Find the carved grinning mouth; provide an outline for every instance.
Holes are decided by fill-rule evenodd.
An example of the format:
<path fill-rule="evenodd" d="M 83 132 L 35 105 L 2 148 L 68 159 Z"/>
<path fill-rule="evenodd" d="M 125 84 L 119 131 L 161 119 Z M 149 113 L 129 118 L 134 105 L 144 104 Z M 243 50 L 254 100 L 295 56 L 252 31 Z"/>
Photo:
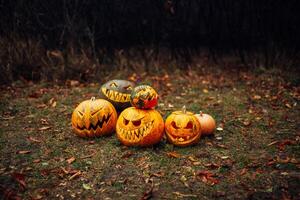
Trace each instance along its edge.
<path fill-rule="evenodd" d="M 155 99 L 157 95 L 155 93 L 151 94 L 148 92 L 147 94 L 143 94 L 139 95 L 141 97 L 145 100 L 149 100 L 150 101 L 154 99 L 154 97 Z"/>
<path fill-rule="evenodd" d="M 154 121 L 154 120 L 152 121 L 147 123 L 143 126 L 139 128 L 132 130 L 126 130 L 122 128 L 119 127 L 119 135 L 124 139 L 128 140 L 132 142 L 138 142 L 144 137 L 148 135 L 153 127 Z"/>
<path fill-rule="evenodd" d="M 117 102 L 129 102 L 130 100 L 130 94 L 121 93 L 116 91 L 111 90 L 103 87 L 102 89 L 102 93 L 108 98 L 113 100 Z"/>
<path fill-rule="evenodd" d="M 169 138 L 170 136 L 172 140 L 177 142 L 178 143 L 183 143 L 191 141 L 198 137 L 198 136 L 199 135 L 195 134 L 191 136 L 177 136 L 169 134 Z"/>
<path fill-rule="evenodd" d="M 91 122 L 89 126 L 90 127 L 85 127 L 85 125 L 82 126 L 82 127 L 77 124 L 76 128 L 77 127 L 80 130 L 92 130 L 90 129 L 96 130 L 98 128 L 102 128 L 104 123 L 106 123 L 107 124 L 112 114 L 111 112 L 110 114 L 106 115 L 103 116 L 101 120 L 100 118 L 94 126 Z"/>

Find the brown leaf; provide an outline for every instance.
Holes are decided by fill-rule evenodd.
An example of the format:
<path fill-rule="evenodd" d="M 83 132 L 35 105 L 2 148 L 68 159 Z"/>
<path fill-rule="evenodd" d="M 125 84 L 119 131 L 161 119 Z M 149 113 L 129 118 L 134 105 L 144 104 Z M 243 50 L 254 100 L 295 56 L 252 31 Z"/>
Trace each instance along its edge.
<path fill-rule="evenodd" d="M 219 180 L 213 177 L 216 176 L 212 173 L 208 171 L 198 171 L 197 174 L 197 178 L 198 178 L 203 182 L 209 185 L 211 185 L 211 186 L 219 183 Z"/>
<path fill-rule="evenodd" d="M 97 152 L 96 150 L 92 150 L 92 153 L 88 155 L 80 157 L 82 159 L 84 159 L 89 158 L 94 156 Z"/>
<path fill-rule="evenodd" d="M 32 152 L 29 150 L 20 150 L 16 152 L 18 153 L 16 154 L 28 154 Z"/>
<path fill-rule="evenodd" d="M 150 188 L 144 193 L 140 200 L 148 200 L 153 197 L 153 192 L 154 184 L 152 183 Z"/>
<path fill-rule="evenodd" d="M 284 105 L 288 108 L 292 108 L 292 106 L 288 103 L 287 103 Z"/>
<path fill-rule="evenodd" d="M 13 179 L 17 181 L 21 187 L 23 191 L 26 187 L 25 179 L 25 175 L 20 173 L 13 173 L 12 175 Z"/>
<path fill-rule="evenodd" d="M 2 199 L 13 200 L 21 200 L 23 199 L 19 196 L 18 196 L 17 192 L 13 189 L 12 188 L 8 188 L 7 185 L 1 185 L 0 183 L 0 193 L 2 197 Z"/>
<path fill-rule="evenodd" d="M 261 98 L 261 96 L 259 95 L 254 95 L 252 98 L 255 100 L 260 100 Z"/>
<path fill-rule="evenodd" d="M 71 158 L 67 159 L 67 163 L 69 164 L 73 163 L 76 159 L 75 157 L 69 157 Z"/>
<path fill-rule="evenodd" d="M 188 156 L 188 159 L 193 162 L 197 162 L 198 160 L 192 156 Z"/>
<path fill-rule="evenodd" d="M 42 131 L 47 130 L 52 128 L 49 126 L 45 126 L 43 127 L 42 127 L 37 130 Z"/>
<path fill-rule="evenodd" d="M 38 163 L 42 160 L 38 159 L 36 159 L 31 162 L 35 163 Z"/>
<path fill-rule="evenodd" d="M 30 136 L 29 138 L 28 136 L 28 140 L 33 142 L 40 143 L 41 141 L 35 138 Z"/>
<path fill-rule="evenodd" d="M 282 151 L 284 150 L 286 145 L 296 144 L 294 143 L 296 142 L 289 139 L 286 139 L 282 141 L 278 144 L 278 149 Z"/>
<path fill-rule="evenodd" d="M 82 174 L 81 171 L 78 171 L 70 177 L 69 180 L 71 180 L 81 175 Z"/>
<path fill-rule="evenodd" d="M 47 105 L 43 103 L 41 104 L 39 104 L 35 107 L 39 108 L 43 108 L 47 107 Z"/>
<path fill-rule="evenodd" d="M 218 169 L 220 166 L 218 164 L 212 163 L 207 163 L 209 164 L 204 164 L 205 167 L 212 169 Z"/>
<path fill-rule="evenodd" d="M 250 126 L 251 125 L 251 121 L 246 120 L 246 121 L 243 122 L 243 125 L 246 126 Z"/>
<path fill-rule="evenodd" d="M 180 158 L 182 156 L 180 154 L 174 151 L 172 152 L 167 152 L 167 156 L 170 157 L 176 158 Z"/>
<path fill-rule="evenodd" d="M 134 152 L 130 151 L 128 151 L 124 153 L 121 157 L 123 159 L 131 157 L 133 154 L 134 156 Z"/>
<path fill-rule="evenodd" d="M 246 174 L 248 170 L 247 168 L 243 168 L 240 173 L 241 176 Z"/>

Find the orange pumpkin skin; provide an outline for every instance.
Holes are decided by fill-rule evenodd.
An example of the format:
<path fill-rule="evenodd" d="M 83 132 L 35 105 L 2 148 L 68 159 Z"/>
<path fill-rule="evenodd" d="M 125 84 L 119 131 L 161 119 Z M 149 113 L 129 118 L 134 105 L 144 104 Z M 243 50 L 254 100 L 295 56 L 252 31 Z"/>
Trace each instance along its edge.
<path fill-rule="evenodd" d="M 201 126 L 198 120 L 194 115 L 194 114 L 190 112 L 180 111 L 176 111 L 172 113 L 167 117 L 165 124 L 166 135 L 169 142 L 177 146 L 181 146 L 182 147 L 191 145 L 196 144 L 200 140 L 201 134 Z"/>
<path fill-rule="evenodd" d="M 78 136 L 83 137 L 94 137 L 108 135 L 114 132 L 117 119 L 117 113 L 113 105 L 109 102 L 105 100 L 101 99 L 96 100 L 93 98 L 90 100 L 86 100 L 79 104 L 75 109 L 72 114 L 72 126 L 74 131 Z"/>
<path fill-rule="evenodd" d="M 131 97 L 131 105 L 137 108 L 144 109 L 149 109 L 153 108 L 157 105 L 158 101 L 158 95 L 156 91 L 150 86 L 146 85 L 141 85 L 136 87 L 132 90 Z"/>
<path fill-rule="evenodd" d="M 216 125 L 215 121 L 212 116 L 208 115 L 209 114 L 205 114 L 201 112 L 199 113 L 201 114 L 197 114 L 195 115 L 199 121 L 201 125 L 202 133 L 202 135 L 209 135 L 213 134 L 214 131 L 216 127 Z"/>
<path fill-rule="evenodd" d="M 162 139 L 164 130 L 164 123 L 163 119 L 158 111 L 154 110 L 146 110 L 138 109 L 134 107 L 129 107 L 122 112 L 117 120 L 116 131 L 118 139 L 126 146 L 149 146 L 153 145 L 157 143 Z"/>

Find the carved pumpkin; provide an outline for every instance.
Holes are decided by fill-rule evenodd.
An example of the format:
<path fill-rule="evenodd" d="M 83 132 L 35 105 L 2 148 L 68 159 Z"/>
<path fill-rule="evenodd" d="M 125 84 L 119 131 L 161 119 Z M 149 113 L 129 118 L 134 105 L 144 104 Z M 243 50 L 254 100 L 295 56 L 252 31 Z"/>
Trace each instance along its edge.
<path fill-rule="evenodd" d="M 146 85 L 141 85 L 134 88 L 131 94 L 131 103 L 134 107 L 142 109 L 148 109 L 153 108 L 157 105 L 158 101 L 158 95 L 156 91 L 150 86 Z"/>
<path fill-rule="evenodd" d="M 169 142 L 177 146 L 186 146 L 194 144 L 198 142 L 200 138 L 201 134 L 201 126 L 197 118 L 196 118 L 192 112 L 186 112 L 184 106 L 183 111 L 176 111 L 170 114 L 167 118 L 165 124 L 166 135 Z"/>
<path fill-rule="evenodd" d="M 82 137 L 92 137 L 106 135 L 111 134 L 115 129 L 117 118 L 117 113 L 115 109 L 111 103 L 105 100 L 101 99 L 97 99 L 97 101 L 94 97 L 89 100 L 84 101 L 77 106 L 73 112 L 72 117 L 72 125 L 74 132 L 78 135 Z"/>
<path fill-rule="evenodd" d="M 132 90 L 135 86 L 133 82 L 125 80 L 111 80 L 102 85 L 100 91 L 100 97 L 105 99 L 112 103 L 115 107 L 116 109 L 120 111 L 126 108 L 131 106 L 130 103 L 130 97 Z"/>
<path fill-rule="evenodd" d="M 150 146 L 155 144 L 159 142 L 163 135 L 164 127 L 164 123 L 163 119 L 158 111 L 154 110 L 146 110 L 138 109 L 134 107 L 131 107 L 124 110 L 120 115 L 117 121 L 116 129 L 117 137 L 124 145 L 129 146 Z"/>
<path fill-rule="evenodd" d="M 216 125 L 215 121 L 212 116 L 211 116 L 207 114 L 205 114 L 200 111 L 200 114 L 197 114 L 195 115 L 199 121 L 201 125 L 201 129 L 202 135 L 209 135 L 213 134 L 214 131 L 216 127 Z"/>

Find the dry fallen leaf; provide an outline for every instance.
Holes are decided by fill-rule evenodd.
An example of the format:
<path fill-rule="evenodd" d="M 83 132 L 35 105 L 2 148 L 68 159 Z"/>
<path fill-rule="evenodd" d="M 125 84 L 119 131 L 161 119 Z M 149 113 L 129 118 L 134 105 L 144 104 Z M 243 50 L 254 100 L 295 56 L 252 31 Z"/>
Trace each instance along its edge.
<path fill-rule="evenodd" d="M 18 153 L 16 154 L 28 154 L 32 152 L 29 150 L 20 150 L 16 152 Z"/>
<path fill-rule="evenodd" d="M 52 128 L 49 126 L 45 126 L 43 127 L 42 127 L 37 130 L 42 131 L 47 130 Z"/>
<path fill-rule="evenodd" d="M 248 126 L 251 125 L 251 121 L 246 120 L 246 121 L 243 122 L 244 126 Z"/>
<path fill-rule="evenodd" d="M 121 157 L 123 159 L 131 157 L 133 154 L 134 156 L 134 152 L 130 151 L 128 151 L 124 153 Z"/>
<path fill-rule="evenodd" d="M 247 173 L 248 169 L 247 171 L 247 168 L 243 168 L 240 173 L 241 176 Z"/>
<path fill-rule="evenodd" d="M 76 160 L 75 157 L 69 157 L 71 158 L 67 159 L 67 163 L 70 164 L 74 162 Z"/>
<path fill-rule="evenodd" d="M 40 143 L 41 141 L 35 138 L 30 136 L 29 138 L 28 136 L 28 140 L 33 142 Z"/>
<path fill-rule="evenodd" d="M 180 158 L 182 156 L 180 154 L 174 151 L 172 152 L 167 152 L 167 155 L 170 157 L 176 158 Z"/>
<path fill-rule="evenodd" d="M 261 98 L 261 96 L 259 95 L 254 95 L 253 98 L 255 100 L 260 100 Z"/>
<path fill-rule="evenodd" d="M 188 159 L 193 162 L 199 161 L 197 159 L 192 156 L 188 156 Z"/>
<path fill-rule="evenodd" d="M 214 179 L 215 175 L 214 174 L 208 171 L 198 171 L 197 174 L 197 178 L 198 178 L 203 182 L 209 185 L 211 185 L 211 186 L 219 183 L 219 180 L 215 178 Z"/>
<path fill-rule="evenodd" d="M 25 175 L 20 173 L 13 173 L 12 176 L 14 179 L 15 180 L 18 182 L 21 187 L 21 188 L 23 191 L 26 187 L 25 179 Z"/>

